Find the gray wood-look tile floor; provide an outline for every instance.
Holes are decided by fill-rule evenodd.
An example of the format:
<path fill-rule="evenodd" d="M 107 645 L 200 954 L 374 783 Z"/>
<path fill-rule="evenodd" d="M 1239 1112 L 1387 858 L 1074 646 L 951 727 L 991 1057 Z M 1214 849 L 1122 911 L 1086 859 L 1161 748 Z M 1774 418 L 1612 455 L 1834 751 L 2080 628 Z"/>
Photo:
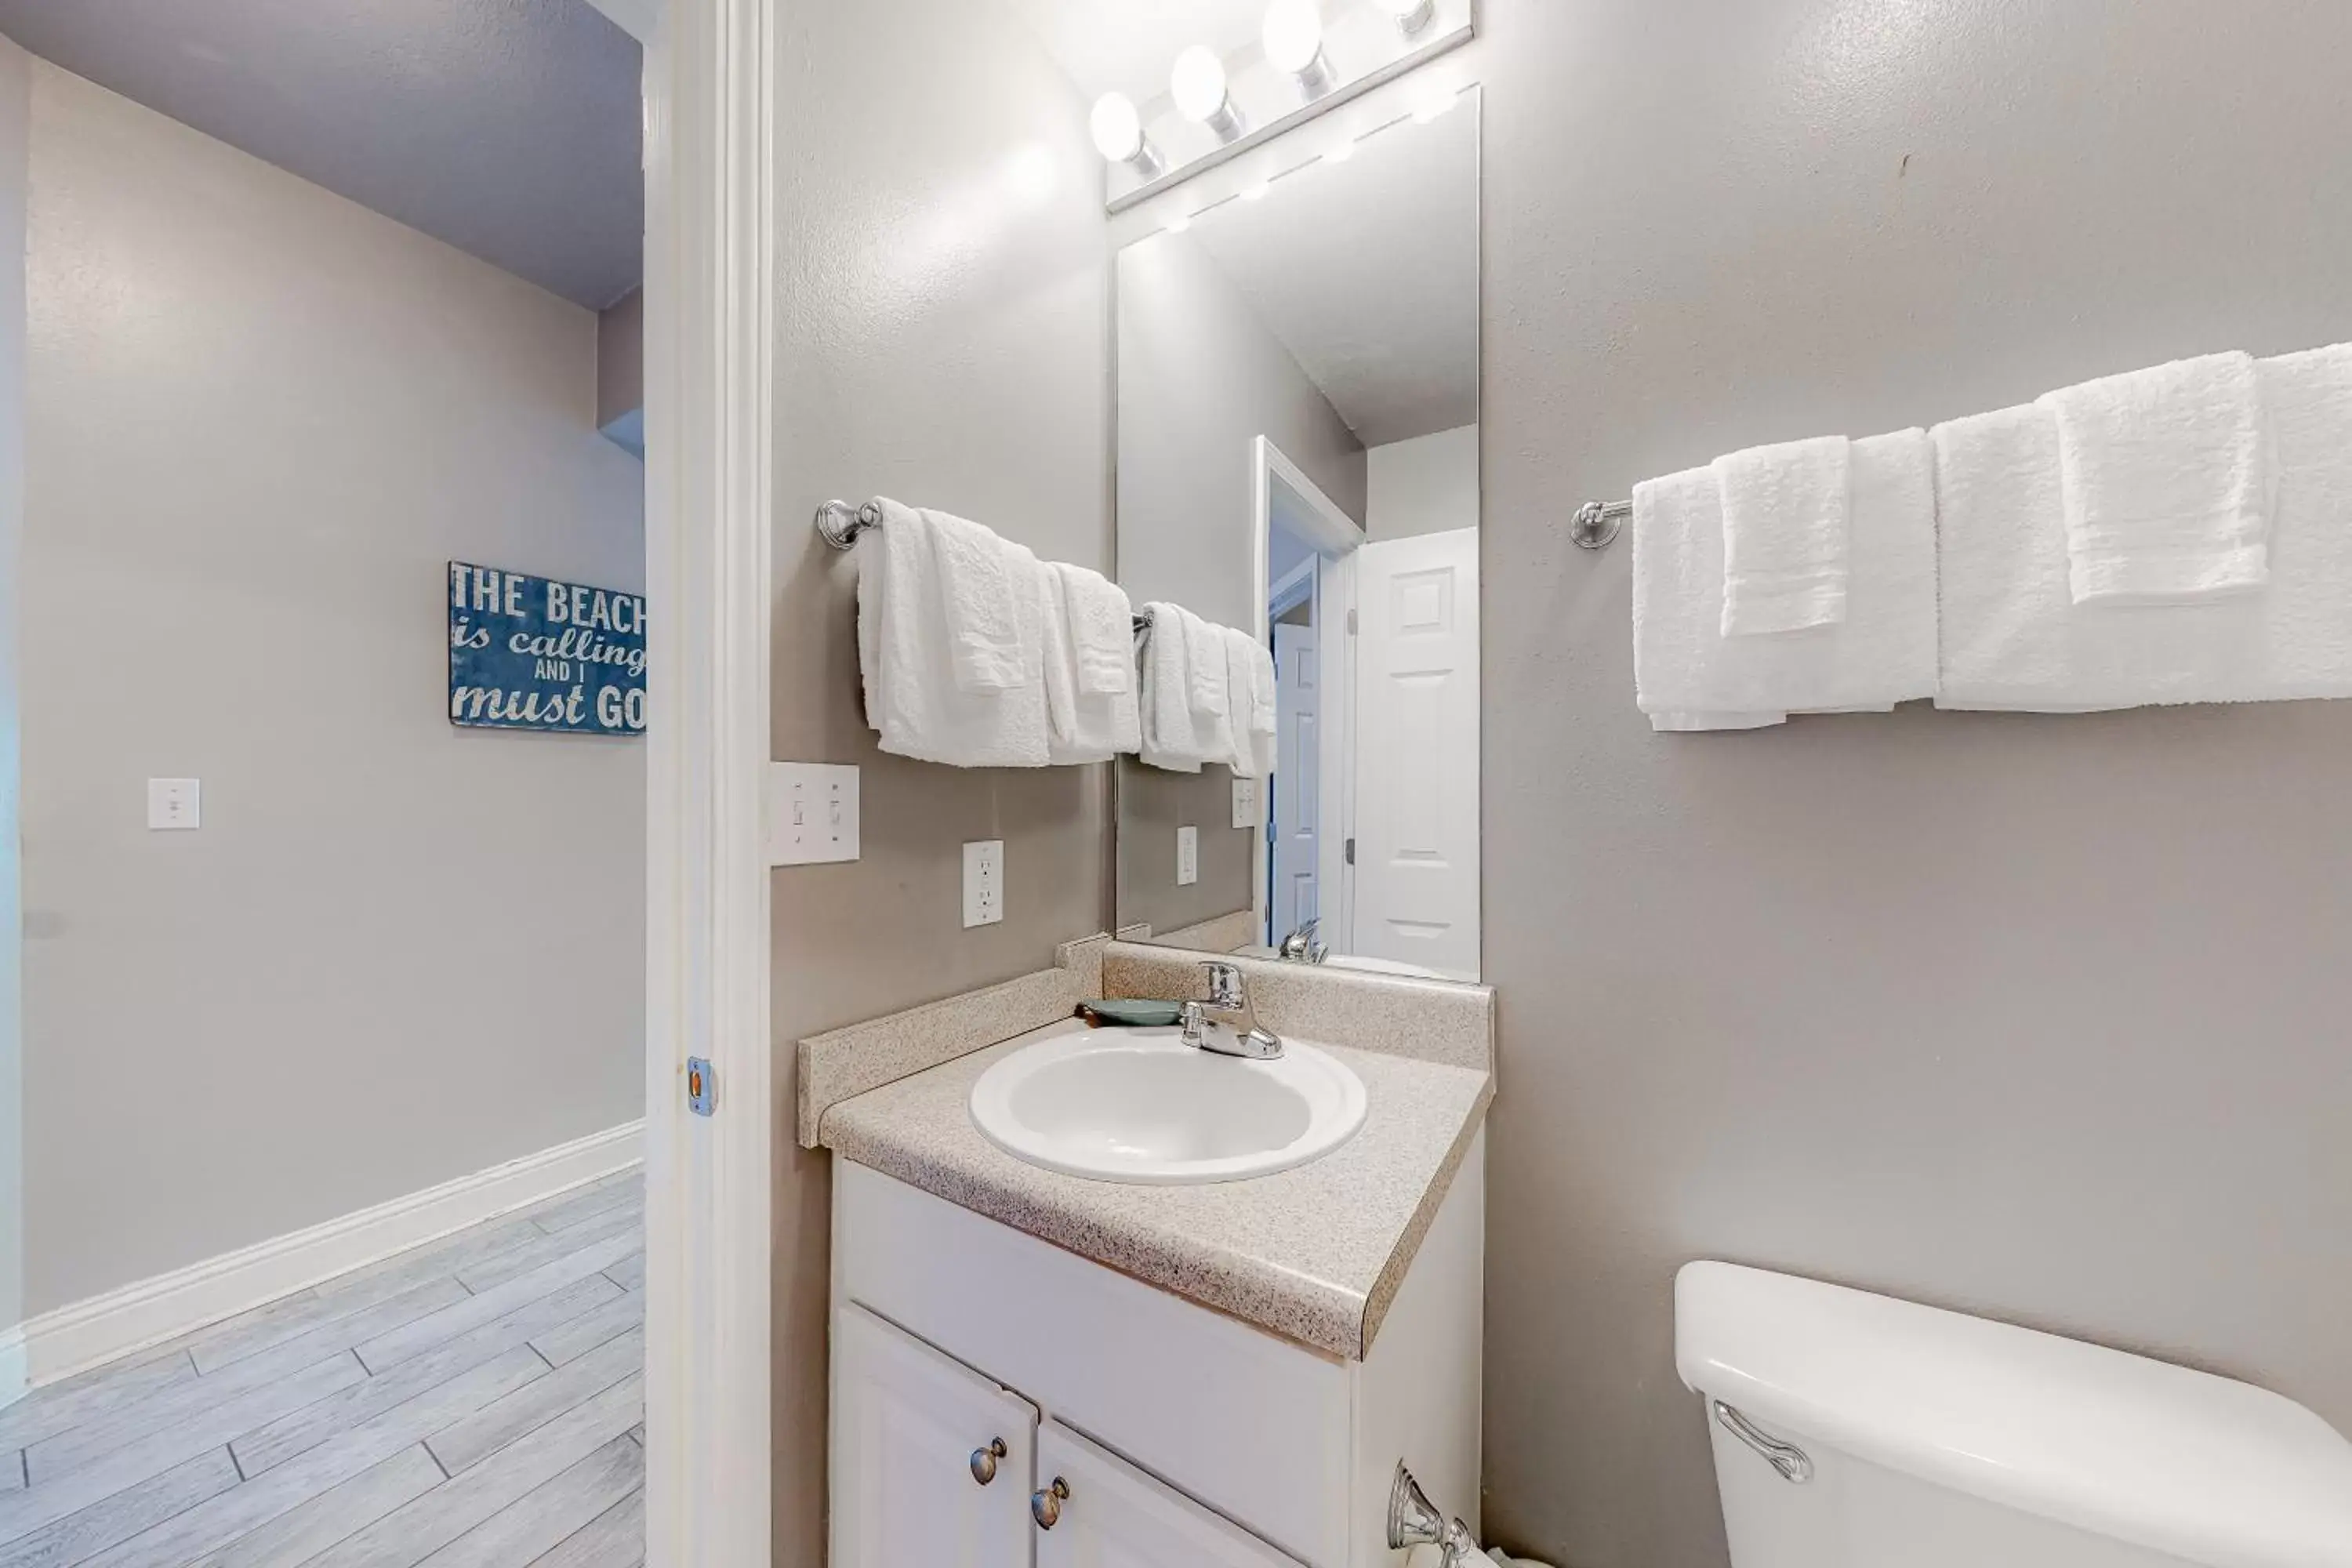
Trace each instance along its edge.
<path fill-rule="evenodd" d="M 644 1561 L 642 1181 L 633 1171 L 577 1189 L 33 1393 L 0 1413 L 0 1568 L 635 1568 Z"/>

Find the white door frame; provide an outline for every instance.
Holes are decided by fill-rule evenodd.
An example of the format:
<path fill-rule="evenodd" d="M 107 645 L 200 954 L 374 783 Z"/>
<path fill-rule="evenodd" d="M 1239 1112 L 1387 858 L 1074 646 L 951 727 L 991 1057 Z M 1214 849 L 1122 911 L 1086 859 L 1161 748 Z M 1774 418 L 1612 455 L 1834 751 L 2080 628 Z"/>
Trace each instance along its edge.
<path fill-rule="evenodd" d="M 1354 607 L 1354 552 L 1365 543 L 1365 531 L 1265 435 L 1254 439 L 1252 454 L 1254 630 L 1262 646 L 1272 648 L 1269 577 L 1273 486 L 1277 480 L 1307 502 L 1301 531 L 1328 564 L 1318 574 L 1318 645 L 1327 686 L 1319 762 L 1321 852 L 1317 871 L 1323 940 L 1342 952 L 1351 927 L 1352 880 L 1343 861 L 1345 837 L 1353 832 L 1352 772 L 1354 668 L 1348 624 Z M 1267 932 L 1269 847 L 1262 820 L 1254 835 L 1253 903 L 1255 931 Z"/>
<path fill-rule="evenodd" d="M 647 1559 L 651 1568 L 766 1568 L 772 1556 L 770 1219 L 775 1134 L 770 1059 L 769 877 L 763 854 L 761 786 L 770 743 L 771 312 L 771 6 L 767 0 L 673 0 L 646 54 L 647 553 L 651 710 L 647 746 L 646 1367 Z M 689 1056 L 712 1064 L 715 1110 L 707 1120 L 687 1110 L 685 1079 Z"/>

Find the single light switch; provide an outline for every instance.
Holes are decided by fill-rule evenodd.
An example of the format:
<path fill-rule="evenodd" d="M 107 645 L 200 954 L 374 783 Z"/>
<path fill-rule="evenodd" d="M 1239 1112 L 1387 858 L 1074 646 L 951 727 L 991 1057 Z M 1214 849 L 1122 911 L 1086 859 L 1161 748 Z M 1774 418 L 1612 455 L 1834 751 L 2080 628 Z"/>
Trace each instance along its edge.
<path fill-rule="evenodd" d="M 1232 780 L 1232 826 L 1237 830 L 1259 826 L 1258 805 L 1259 781 L 1254 778 L 1236 777 Z"/>
<path fill-rule="evenodd" d="M 769 831 L 768 865 L 778 866 L 854 861 L 859 858 L 859 771 L 856 766 L 771 762 L 766 783 Z"/>
<path fill-rule="evenodd" d="M 150 778 L 148 782 L 148 826 L 151 830 L 194 830 L 200 826 L 200 781 L 193 778 Z"/>
<path fill-rule="evenodd" d="M 999 840 L 968 842 L 963 845 L 962 922 L 966 929 L 1003 922 L 1003 842 Z"/>
<path fill-rule="evenodd" d="M 1177 829 L 1177 863 L 1176 880 L 1179 887 L 1197 884 L 1199 873 L 1198 852 L 1198 828 L 1194 826 L 1182 826 Z"/>

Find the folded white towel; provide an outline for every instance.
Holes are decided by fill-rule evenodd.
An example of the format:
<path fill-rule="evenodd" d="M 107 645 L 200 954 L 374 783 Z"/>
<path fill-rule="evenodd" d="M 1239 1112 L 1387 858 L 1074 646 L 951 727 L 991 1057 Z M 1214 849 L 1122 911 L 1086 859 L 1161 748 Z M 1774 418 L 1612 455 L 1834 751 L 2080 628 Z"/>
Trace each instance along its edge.
<path fill-rule="evenodd" d="M 1910 429 L 1851 442 L 1849 581 L 1845 622 L 1792 637 L 1726 637 L 1721 630 L 1724 535 L 1718 487 L 1711 468 L 1696 468 L 1636 486 L 1633 498 L 1633 617 L 1637 700 L 1656 730 L 1748 729 L 1778 722 L 1790 711 L 1876 710 L 1934 694 L 1937 687 L 1936 531 L 1931 452 L 1924 431 Z"/>
<path fill-rule="evenodd" d="M 1273 706 L 1275 692 L 1270 652 L 1257 639 L 1235 627 L 1219 627 L 1225 645 L 1228 693 L 1227 751 L 1223 759 L 1236 776 L 1255 778 L 1269 770 L 1277 719 Z"/>
<path fill-rule="evenodd" d="M 955 680 L 964 691 L 1013 690 L 1034 678 L 1037 648 L 1024 643 L 1022 605 L 1028 600 L 1026 564 L 1035 559 L 1025 548 L 1011 543 L 986 527 L 937 510 L 925 509 L 922 515 L 930 527 Z"/>
<path fill-rule="evenodd" d="M 2270 545 L 2271 582 L 2263 592 L 2157 607 L 2074 605 L 2054 419 L 2040 405 L 2013 407 L 1937 426 L 1943 652 L 1941 708 L 2071 712 L 2165 704 L 2352 697 L 2352 343 L 2259 362 L 2257 370 L 2275 448 L 2277 502 Z"/>
<path fill-rule="evenodd" d="M 1196 720 L 1223 719 L 1227 712 L 1225 662 L 1223 653 L 1223 628 L 1185 609 L 1181 612 L 1190 675 L 1190 706 Z"/>
<path fill-rule="evenodd" d="M 2233 351 L 2092 381 L 2045 395 L 2037 402 L 2055 418 L 2074 604 L 2172 602 L 2258 589 L 2269 579 L 2267 545 L 2273 505 L 2269 434 L 2253 360 Z"/>
<path fill-rule="evenodd" d="M 1257 776 L 1265 776 L 1273 771 L 1279 722 L 1277 679 L 1271 649 L 1251 638 L 1252 709 L 1249 728 L 1253 737 Z"/>
<path fill-rule="evenodd" d="M 1130 601 L 1125 591 L 1097 572 L 1066 563 L 1055 563 L 1053 568 L 1059 575 L 1076 666 L 1076 690 L 1082 694 L 1107 696 L 1133 693 L 1135 687 L 1135 647 Z"/>
<path fill-rule="evenodd" d="M 885 525 L 863 534 L 857 545 L 859 651 L 868 721 L 885 752 L 958 766 L 1045 767 L 1050 761 L 1046 700 L 1040 647 L 1025 685 L 998 691 L 966 691 L 957 681 L 931 522 L 919 511 L 885 501 Z M 1026 612 L 1014 604 L 1011 619 L 1016 641 L 1024 630 L 1042 640 L 1042 621 L 1033 617 L 1038 601 L 1033 591 Z"/>
<path fill-rule="evenodd" d="M 1030 569 L 1031 584 L 1043 602 L 1044 642 L 1043 671 L 1047 700 L 1050 761 L 1057 765 L 1107 762 L 1118 753 L 1135 752 L 1139 745 L 1138 700 L 1130 689 L 1105 695 L 1085 689 L 1069 595 L 1071 574 L 1084 570 L 1040 563 Z M 1132 654 L 1132 636 L 1123 625 L 1121 631 Z"/>
<path fill-rule="evenodd" d="M 1198 773 L 1209 756 L 1192 714 L 1190 647 L 1185 622 L 1187 612 L 1171 603 L 1153 602 L 1143 607 L 1151 623 L 1143 641 L 1140 660 L 1140 715 L 1139 752 L 1143 762 L 1169 771 Z"/>
<path fill-rule="evenodd" d="M 1721 499 L 1724 577 L 1720 631 L 1726 637 L 1783 633 L 1837 624 L 1845 620 L 1850 571 L 1850 440 L 1832 436 L 1755 447 L 1717 458 L 1711 468 Z"/>

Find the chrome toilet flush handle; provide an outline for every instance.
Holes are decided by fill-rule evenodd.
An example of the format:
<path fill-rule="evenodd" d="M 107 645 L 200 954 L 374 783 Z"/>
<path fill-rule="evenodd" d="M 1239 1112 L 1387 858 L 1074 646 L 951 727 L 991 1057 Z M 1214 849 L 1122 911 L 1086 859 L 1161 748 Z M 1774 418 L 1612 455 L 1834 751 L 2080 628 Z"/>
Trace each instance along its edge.
<path fill-rule="evenodd" d="M 1770 1464 L 1782 1479 L 1792 1484 L 1804 1484 L 1813 1477 L 1813 1465 L 1808 1455 L 1795 1446 L 1769 1437 L 1736 1408 L 1718 1399 L 1712 1399 L 1709 1406 L 1718 1424 Z"/>

